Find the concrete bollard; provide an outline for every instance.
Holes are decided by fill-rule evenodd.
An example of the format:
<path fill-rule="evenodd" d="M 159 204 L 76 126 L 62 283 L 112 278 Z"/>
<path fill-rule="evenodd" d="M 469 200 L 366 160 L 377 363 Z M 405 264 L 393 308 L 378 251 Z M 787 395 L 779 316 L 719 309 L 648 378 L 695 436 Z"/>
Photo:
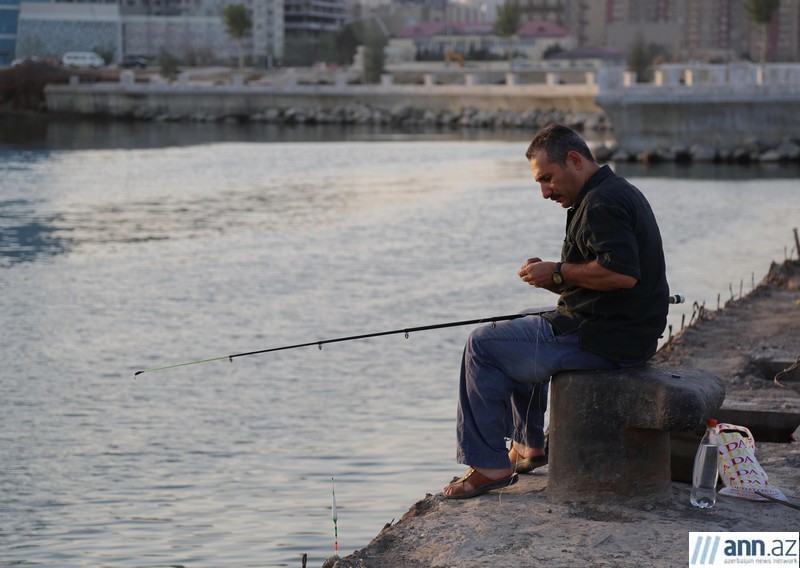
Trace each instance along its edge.
<path fill-rule="evenodd" d="M 73 87 L 79 85 L 80 81 L 79 77 L 75 75 L 71 75 L 69 78 L 69 85 Z"/>
<path fill-rule="evenodd" d="M 244 75 L 240 73 L 235 73 L 231 75 L 231 85 L 234 87 L 243 87 L 245 82 L 244 79 Z"/>
<path fill-rule="evenodd" d="M 654 84 L 657 86 L 679 86 L 681 74 L 682 71 L 680 67 L 673 65 L 663 65 L 654 72 Z"/>
<path fill-rule="evenodd" d="M 432 73 L 425 73 L 423 77 L 424 81 L 424 86 L 427 87 L 431 87 L 436 85 L 436 75 Z"/>
<path fill-rule="evenodd" d="M 505 75 L 505 84 L 508 86 L 514 86 L 518 84 L 518 77 L 515 73 L 511 72 L 507 72 Z"/>
<path fill-rule="evenodd" d="M 717 65 L 709 65 L 709 83 L 712 85 L 723 85 L 727 84 L 728 80 L 727 66 Z"/>
<path fill-rule="evenodd" d="M 559 74 L 555 72 L 547 72 L 545 75 L 545 81 L 547 86 L 555 86 L 559 84 L 560 80 Z"/>
<path fill-rule="evenodd" d="M 464 77 L 465 81 L 465 85 L 471 87 L 477 85 L 477 79 L 475 74 L 473 73 L 465 73 Z"/>
<path fill-rule="evenodd" d="M 597 372 L 585 371 L 564 372 L 553 377 L 551 384 L 551 417 L 549 431 L 549 463 L 547 495 L 550 500 L 565 502 L 604 502 L 637 499 L 662 500 L 669 497 L 671 489 L 670 454 L 670 432 L 694 430 L 722 405 L 725 391 L 724 384 L 719 377 L 700 370 L 667 368 L 653 365 Z"/>
<path fill-rule="evenodd" d="M 120 77 L 119 77 L 121 85 L 125 87 L 132 87 L 135 83 L 135 72 L 131 70 L 124 70 L 120 72 Z"/>
<path fill-rule="evenodd" d="M 747 86 L 756 84 L 758 77 L 757 70 L 758 66 L 750 63 L 738 62 L 734 63 L 728 65 L 729 75 L 729 80 L 731 87 L 735 89 L 743 86 Z"/>
<path fill-rule="evenodd" d="M 385 73 L 381 75 L 381 83 L 380 81 L 381 86 L 388 87 L 393 85 L 393 77 L 391 74 Z"/>
<path fill-rule="evenodd" d="M 595 82 L 600 92 L 614 91 L 624 87 L 624 70 L 617 67 L 599 67 L 595 73 Z"/>

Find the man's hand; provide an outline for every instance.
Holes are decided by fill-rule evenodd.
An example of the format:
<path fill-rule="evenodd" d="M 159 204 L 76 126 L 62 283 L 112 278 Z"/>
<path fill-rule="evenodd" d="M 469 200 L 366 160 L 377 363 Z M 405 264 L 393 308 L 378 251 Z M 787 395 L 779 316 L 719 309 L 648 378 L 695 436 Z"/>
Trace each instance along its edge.
<path fill-rule="evenodd" d="M 561 272 L 565 284 L 582 287 L 590 290 L 608 291 L 633 288 L 638 281 L 633 277 L 614 272 L 602 266 L 594 260 L 584 264 L 562 263 Z M 518 273 L 523 281 L 533 286 L 546 289 L 556 293 L 561 293 L 561 287 L 553 282 L 552 277 L 556 263 L 543 261 L 538 256 L 527 260 Z"/>
<path fill-rule="evenodd" d="M 556 263 L 543 261 L 538 256 L 527 260 L 518 273 L 519 277 L 525 282 L 538 288 L 543 288 L 551 291 L 555 293 L 560 293 L 560 286 L 553 282 L 552 277 Z"/>

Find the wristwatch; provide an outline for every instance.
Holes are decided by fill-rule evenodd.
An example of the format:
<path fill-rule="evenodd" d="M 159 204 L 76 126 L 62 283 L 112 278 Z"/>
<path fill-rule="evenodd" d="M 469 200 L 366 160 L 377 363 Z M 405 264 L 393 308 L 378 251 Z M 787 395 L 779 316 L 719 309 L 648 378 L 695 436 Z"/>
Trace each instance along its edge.
<path fill-rule="evenodd" d="M 555 284 L 559 285 L 563 284 L 564 280 L 561 274 L 561 269 L 563 262 L 558 262 L 555 266 L 554 271 L 552 274 L 552 279 Z"/>

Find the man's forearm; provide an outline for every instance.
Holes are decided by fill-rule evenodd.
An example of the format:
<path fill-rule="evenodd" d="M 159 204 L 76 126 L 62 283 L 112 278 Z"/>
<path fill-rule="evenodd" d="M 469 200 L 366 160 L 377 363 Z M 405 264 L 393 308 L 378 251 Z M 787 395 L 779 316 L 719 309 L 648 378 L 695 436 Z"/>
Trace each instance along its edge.
<path fill-rule="evenodd" d="M 602 291 L 609 291 L 621 289 L 629 289 L 636 285 L 637 281 L 635 278 L 612 271 L 602 266 L 595 260 L 582 264 L 572 263 L 563 263 L 561 267 L 561 273 L 564 280 L 564 284 L 570 286 L 577 286 L 588 289 Z"/>

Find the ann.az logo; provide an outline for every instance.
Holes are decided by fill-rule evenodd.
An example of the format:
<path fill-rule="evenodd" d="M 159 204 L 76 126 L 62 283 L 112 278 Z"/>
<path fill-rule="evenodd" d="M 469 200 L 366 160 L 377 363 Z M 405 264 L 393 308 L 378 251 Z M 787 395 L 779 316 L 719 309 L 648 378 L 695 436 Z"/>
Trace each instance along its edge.
<path fill-rule="evenodd" d="M 744 558 L 754 560 L 763 560 L 771 564 L 777 561 L 796 567 L 800 556 L 800 542 L 796 533 L 690 533 L 690 566 L 723 566 L 728 563 L 725 559 Z M 746 538 L 756 536 L 768 536 L 773 538 Z"/>

